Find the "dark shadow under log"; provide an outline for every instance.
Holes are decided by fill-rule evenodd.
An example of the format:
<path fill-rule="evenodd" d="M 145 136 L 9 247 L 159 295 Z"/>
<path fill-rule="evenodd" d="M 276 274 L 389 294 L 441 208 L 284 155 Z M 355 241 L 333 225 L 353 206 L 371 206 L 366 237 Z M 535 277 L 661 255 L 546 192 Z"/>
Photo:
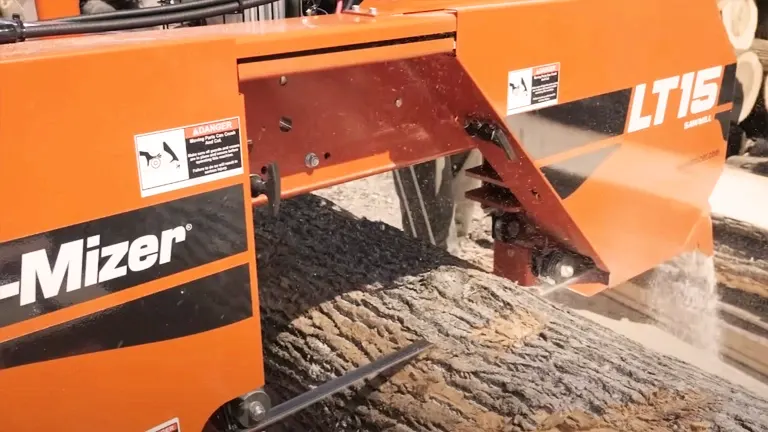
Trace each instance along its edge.
<path fill-rule="evenodd" d="M 651 352 L 634 342 L 426 244 L 420 243 L 386 224 L 356 219 L 322 198 L 307 195 L 284 202 L 279 218 L 270 218 L 264 208 L 256 211 L 260 296 L 267 384 L 277 403 L 423 337 L 435 345 L 418 359 L 387 376 L 379 377 L 307 409 L 271 430 L 306 431 L 630 431 L 768 431 L 768 401 L 675 359 Z"/>

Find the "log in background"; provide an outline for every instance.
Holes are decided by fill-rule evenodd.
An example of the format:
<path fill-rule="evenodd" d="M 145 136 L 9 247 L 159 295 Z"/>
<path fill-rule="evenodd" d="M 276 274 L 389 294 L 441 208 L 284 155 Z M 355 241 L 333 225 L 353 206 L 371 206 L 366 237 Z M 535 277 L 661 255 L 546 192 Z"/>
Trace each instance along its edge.
<path fill-rule="evenodd" d="M 429 245 L 418 242 L 387 224 L 358 219 L 318 196 L 308 195 L 285 202 L 277 219 L 258 208 L 256 216 L 259 283 L 267 384 L 277 403 L 423 337 L 435 344 L 425 355 L 388 375 L 315 405 L 271 430 L 310 431 L 644 431 L 689 430 L 768 431 L 768 402 L 720 378 L 705 373 L 681 361 L 649 351 L 642 346 Z"/>

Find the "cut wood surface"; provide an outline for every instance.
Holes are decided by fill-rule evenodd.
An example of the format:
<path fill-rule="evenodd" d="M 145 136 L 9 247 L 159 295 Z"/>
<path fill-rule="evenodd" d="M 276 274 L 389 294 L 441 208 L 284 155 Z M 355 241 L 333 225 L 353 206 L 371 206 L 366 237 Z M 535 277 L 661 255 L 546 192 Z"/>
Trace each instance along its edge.
<path fill-rule="evenodd" d="M 735 219 L 714 215 L 713 222 L 716 241 L 715 248 L 715 265 L 719 282 L 728 287 L 759 295 L 763 297 L 768 297 L 768 246 L 768 231 L 754 225 Z"/>
<path fill-rule="evenodd" d="M 763 376 L 768 376 L 768 340 L 765 336 L 767 331 L 768 323 L 744 310 L 727 304 L 722 303 L 718 305 L 719 315 L 717 324 L 719 328 L 720 353 L 730 360 L 738 363 L 749 370 Z M 674 317 L 653 308 L 652 291 L 649 287 L 631 283 L 626 283 L 604 292 L 604 295 L 628 307 L 654 319 L 666 329 L 686 340 L 690 341 L 690 337 L 685 336 L 686 326 Z"/>
<path fill-rule="evenodd" d="M 709 200 L 711 210 L 714 215 L 736 220 L 764 230 L 768 230 L 768 198 L 768 178 L 750 173 L 743 170 L 731 167 L 726 167 L 718 181 Z"/>
<path fill-rule="evenodd" d="M 754 52 L 757 55 L 760 62 L 763 66 L 764 70 L 768 71 L 768 41 L 764 38 L 757 38 L 754 39 L 750 48 L 750 51 Z"/>
<path fill-rule="evenodd" d="M 743 95 L 742 105 L 738 117 L 739 123 L 745 120 L 753 110 L 762 90 L 764 69 L 757 54 L 752 51 L 746 51 L 739 54 L 737 58 L 737 64 L 736 77 L 742 87 Z"/>
<path fill-rule="evenodd" d="M 270 218 L 265 209 L 257 209 L 256 222 L 260 296 L 267 381 L 277 403 L 423 337 L 434 346 L 420 358 L 392 373 L 311 407 L 273 430 L 338 431 L 640 431 L 684 430 L 755 431 L 768 430 L 768 400 L 675 359 L 657 354 L 634 342 L 451 255 L 409 237 L 400 230 L 382 223 L 360 220 L 316 196 L 304 196 L 284 202 L 278 219 Z"/>
<path fill-rule="evenodd" d="M 754 0 L 719 0 L 718 4 L 725 29 L 731 43 L 735 50 L 740 51 L 744 51 L 749 49 L 754 39 L 758 25 L 758 9 Z"/>

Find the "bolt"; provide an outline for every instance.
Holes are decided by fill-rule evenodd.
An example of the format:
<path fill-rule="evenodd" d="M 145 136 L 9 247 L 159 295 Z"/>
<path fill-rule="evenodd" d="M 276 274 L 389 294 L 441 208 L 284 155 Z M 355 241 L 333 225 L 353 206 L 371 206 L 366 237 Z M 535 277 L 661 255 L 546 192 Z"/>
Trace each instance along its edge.
<path fill-rule="evenodd" d="M 369 14 L 373 16 L 376 16 L 377 14 L 377 8 L 375 7 L 370 7 L 369 10 Z"/>
<path fill-rule="evenodd" d="M 571 278 L 574 274 L 574 270 L 573 266 L 565 264 L 561 264 L 559 270 L 560 276 L 565 279 Z"/>
<path fill-rule="evenodd" d="M 285 76 L 281 76 L 279 79 L 279 84 L 282 86 L 286 85 L 287 81 L 287 77 Z"/>
<path fill-rule="evenodd" d="M 359 12 L 360 10 L 360 6 L 358 5 L 352 5 L 351 10 L 354 12 Z"/>
<path fill-rule="evenodd" d="M 320 161 L 317 155 L 313 153 L 308 153 L 305 158 L 305 165 L 309 168 L 314 168 L 318 166 L 320 162 Z"/>
<path fill-rule="evenodd" d="M 402 98 L 397 98 L 395 101 L 395 105 L 398 109 L 399 108 L 401 107 L 403 103 Z"/>
<path fill-rule="evenodd" d="M 281 117 L 279 121 L 279 126 L 281 131 L 285 132 L 289 132 L 292 128 L 292 120 L 289 118 L 285 117 Z"/>
<path fill-rule="evenodd" d="M 248 411 L 249 415 L 253 421 L 260 421 L 266 415 L 266 411 L 262 403 L 258 401 L 252 401 L 248 406 Z"/>

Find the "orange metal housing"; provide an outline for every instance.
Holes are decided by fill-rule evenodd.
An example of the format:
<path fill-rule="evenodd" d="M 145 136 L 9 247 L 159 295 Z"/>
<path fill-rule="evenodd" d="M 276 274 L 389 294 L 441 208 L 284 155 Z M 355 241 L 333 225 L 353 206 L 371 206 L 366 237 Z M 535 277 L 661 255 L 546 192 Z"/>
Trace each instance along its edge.
<path fill-rule="evenodd" d="M 592 259 L 608 279 L 571 287 L 588 295 L 626 280 L 682 252 L 697 249 L 711 253 L 712 241 L 707 200 L 724 165 L 725 136 L 732 99 L 735 60 L 715 7 L 687 0 L 670 9 L 664 0 L 628 3 L 609 0 L 536 1 L 429 0 L 416 2 L 365 1 L 379 10 L 378 16 L 344 14 L 286 20 L 24 42 L 0 47 L 0 75 L 5 83 L 0 101 L 0 176 L 5 204 L 0 220 L 0 410 L 3 431 L 144 431 L 177 417 L 183 431 L 200 431 L 210 414 L 228 400 L 265 385 L 262 367 L 257 282 L 248 175 L 271 163 L 279 164 L 283 198 L 478 147 L 500 183 L 516 197 L 519 212 L 554 244 Z M 174 139 L 193 139 L 196 125 L 228 119 L 240 126 L 210 123 L 211 136 L 237 129 L 240 149 L 242 173 L 186 184 L 143 197 L 141 171 L 151 164 L 175 160 L 137 154 L 137 135 L 180 128 Z M 143 242 L 126 275 L 100 282 L 88 267 L 87 251 L 104 250 L 111 235 L 113 242 Z M 522 72 L 530 68 L 551 78 L 551 64 L 557 64 L 556 100 L 540 81 L 536 91 L 550 105 L 514 112 L 508 105 Z M 496 241 L 496 272 L 528 283 L 530 250 L 523 245 Z M 54 285 L 20 280 L 40 263 L 79 263 L 70 252 L 85 247 L 83 281 L 41 274 Z M 464 123 L 471 117 L 495 124 L 509 141 L 512 157 L 496 144 L 467 134 Z M 166 263 L 144 269 L 143 263 L 156 263 L 152 240 L 165 229 L 178 240 Z M 308 152 L 320 156 L 320 165 L 311 169 L 304 164 Z M 224 323 L 205 327 L 212 316 L 228 317 Z M 46 398 L 45 415 L 40 415 L 40 395 Z M 97 248 L 89 238 L 103 236 Z"/>
<path fill-rule="evenodd" d="M 79 0 L 35 0 L 35 4 L 38 20 L 50 20 L 73 16 L 80 15 L 80 4 Z"/>

